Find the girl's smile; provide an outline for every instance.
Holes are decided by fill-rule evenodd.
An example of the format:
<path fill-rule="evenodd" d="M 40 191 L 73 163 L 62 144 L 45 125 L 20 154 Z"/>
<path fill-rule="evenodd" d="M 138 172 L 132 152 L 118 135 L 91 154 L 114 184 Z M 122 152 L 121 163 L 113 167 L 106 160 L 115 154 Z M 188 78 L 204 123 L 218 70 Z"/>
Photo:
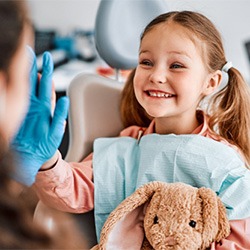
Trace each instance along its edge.
<path fill-rule="evenodd" d="M 171 98 L 177 96 L 174 94 L 162 91 L 156 90 L 145 90 L 147 91 L 143 91 L 150 97 L 157 98 Z"/>

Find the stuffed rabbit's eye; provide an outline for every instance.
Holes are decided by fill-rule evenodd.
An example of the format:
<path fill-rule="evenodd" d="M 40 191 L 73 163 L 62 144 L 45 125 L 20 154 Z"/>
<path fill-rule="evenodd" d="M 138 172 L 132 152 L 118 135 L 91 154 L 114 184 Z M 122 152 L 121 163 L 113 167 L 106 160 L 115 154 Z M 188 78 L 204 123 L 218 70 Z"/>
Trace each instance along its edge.
<path fill-rule="evenodd" d="M 154 224 L 158 224 L 158 217 L 157 214 L 154 218 Z"/>
<path fill-rule="evenodd" d="M 195 228 L 196 224 L 196 221 L 192 220 L 189 222 L 189 225 L 193 228 Z"/>

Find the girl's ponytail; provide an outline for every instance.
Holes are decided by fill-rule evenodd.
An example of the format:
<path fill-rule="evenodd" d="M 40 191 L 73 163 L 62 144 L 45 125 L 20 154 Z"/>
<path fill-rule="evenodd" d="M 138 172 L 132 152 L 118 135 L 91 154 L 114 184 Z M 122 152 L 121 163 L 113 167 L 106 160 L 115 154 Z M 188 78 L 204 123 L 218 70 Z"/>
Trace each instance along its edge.
<path fill-rule="evenodd" d="M 214 131 L 227 140 L 231 143 L 237 146 L 242 151 L 248 166 L 250 163 L 250 94 L 249 87 L 238 70 L 234 68 L 230 68 L 228 71 L 228 82 L 226 86 L 220 91 L 212 97 L 210 105 L 209 110 L 211 117 L 209 125 Z"/>

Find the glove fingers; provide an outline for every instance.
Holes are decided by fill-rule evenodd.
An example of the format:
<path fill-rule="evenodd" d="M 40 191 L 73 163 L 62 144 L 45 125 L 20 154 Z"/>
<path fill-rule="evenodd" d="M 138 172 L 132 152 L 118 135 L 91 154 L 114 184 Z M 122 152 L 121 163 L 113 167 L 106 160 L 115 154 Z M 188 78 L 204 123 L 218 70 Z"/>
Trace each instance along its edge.
<path fill-rule="evenodd" d="M 56 150 L 58 148 L 61 142 L 65 129 L 65 121 L 67 117 L 69 105 L 69 101 L 68 97 L 64 96 L 65 97 L 61 97 L 57 102 L 54 114 L 51 125 L 49 136 L 50 143 L 54 144 L 56 146 Z"/>
<path fill-rule="evenodd" d="M 29 111 L 26 115 L 26 116 L 21 125 L 17 134 L 16 135 L 17 138 L 23 138 L 22 141 L 24 138 L 31 138 L 35 139 L 35 135 L 38 135 L 40 138 L 43 123 L 46 118 L 46 117 L 50 117 L 50 110 L 45 109 L 44 107 L 40 105 L 39 100 L 33 98 L 30 103 L 30 107 Z"/>
<path fill-rule="evenodd" d="M 30 56 L 29 55 L 30 59 L 29 57 L 31 67 L 30 72 L 30 93 L 31 97 L 33 94 L 35 97 L 36 93 L 37 79 L 37 70 L 36 57 L 34 52 L 31 47 L 27 46 L 27 49 Z"/>
<path fill-rule="evenodd" d="M 49 52 L 45 52 L 43 55 L 43 68 L 42 75 L 39 86 L 39 94 L 38 96 L 40 100 L 46 102 L 44 103 L 49 103 L 51 102 L 52 88 L 52 81 L 53 65 L 53 61 L 50 53 Z"/>

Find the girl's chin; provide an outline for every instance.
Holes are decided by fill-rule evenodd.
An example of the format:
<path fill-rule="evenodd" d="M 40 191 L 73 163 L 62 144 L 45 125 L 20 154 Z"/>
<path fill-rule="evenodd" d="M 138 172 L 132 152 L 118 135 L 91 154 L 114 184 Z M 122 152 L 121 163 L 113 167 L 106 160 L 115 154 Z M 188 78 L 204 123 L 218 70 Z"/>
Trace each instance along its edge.
<path fill-rule="evenodd" d="M 148 111 L 146 110 L 147 113 L 150 117 L 155 118 L 162 118 L 167 117 L 166 113 L 162 113 L 158 112 Z"/>

